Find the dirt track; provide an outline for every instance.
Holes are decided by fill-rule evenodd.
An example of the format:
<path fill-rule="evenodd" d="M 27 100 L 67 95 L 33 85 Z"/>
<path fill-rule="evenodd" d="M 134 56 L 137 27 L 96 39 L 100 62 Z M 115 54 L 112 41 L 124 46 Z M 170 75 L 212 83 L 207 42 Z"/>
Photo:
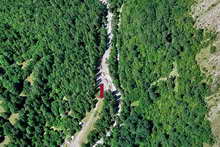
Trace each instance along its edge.
<path fill-rule="evenodd" d="M 97 114 L 101 111 L 103 103 L 103 100 L 101 99 L 100 98 L 96 105 L 96 107 L 92 110 L 91 111 L 89 116 L 88 117 L 86 122 L 84 122 L 82 129 L 76 134 L 77 135 L 73 137 L 73 139 L 68 146 L 73 147 L 80 147 L 82 143 L 85 143 L 87 137 L 90 131 L 92 130 L 95 123 L 98 118 L 98 115 L 95 114 Z"/>
<path fill-rule="evenodd" d="M 109 6 L 108 0 L 100 0 L 103 4 L 107 6 L 108 10 L 107 21 L 106 27 L 108 35 L 109 41 L 108 43 L 109 45 L 102 58 L 99 72 L 101 73 L 100 80 L 101 78 L 101 83 L 104 84 L 104 90 L 112 92 L 117 90 L 115 85 L 113 84 L 113 80 L 110 75 L 108 60 L 109 60 L 112 47 L 112 41 L 113 35 L 112 31 L 113 13 L 110 11 Z M 95 110 L 91 110 L 90 116 L 87 119 L 82 128 L 73 138 L 72 136 L 72 140 L 70 143 L 66 142 L 65 144 L 68 146 L 73 147 L 80 147 L 86 140 L 89 133 L 92 129 L 95 123 L 98 118 L 98 115 L 96 115 L 100 110 L 102 106 L 103 100 L 99 100 L 94 109 Z M 121 109 L 121 104 L 120 102 L 118 114 L 120 113 Z M 121 95 L 120 91 L 117 95 Z"/>

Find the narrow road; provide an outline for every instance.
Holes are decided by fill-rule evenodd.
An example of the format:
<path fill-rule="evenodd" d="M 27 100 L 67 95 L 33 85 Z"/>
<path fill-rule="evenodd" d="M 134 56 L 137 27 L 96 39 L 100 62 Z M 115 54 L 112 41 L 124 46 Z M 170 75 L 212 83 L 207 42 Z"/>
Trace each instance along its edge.
<path fill-rule="evenodd" d="M 86 121 L 86 123 L 85 121 L 82 128 L 73 138 L 73 139 L 68 146 L 73 147 L 80 147 L 82 143 L 85 143 L 87 137 L 90 131 L 92 130 L 95 123 L 98 118 L 98 115 L 97 114 L 101 111 L 103 103 L 103 100 L 101 99 L 100 98 L 96 105 L 96 107 L 92 110 L 91 111 Z"/>
<path fill-rule="evenodd" d="M 120 91 L 116 89 L 116 87 L 113 83 L 113 81 L 110 75 L 109 68 L 108 59 L 109 59 L 112 47 L 112 42 L 113 34 L 112 30 L 113 14 L 110 10 L 110 5 L 108 1 L 109 0 L 100 0 L 102 3 L 106 5 L 108 10 L 107 21 L 107 30 L 109 38 L 109 46 L 104 55 L 103 56 L 101 64 L 100 73 L 102 73 L 101 75 L 102 83 L 103 83 L 105 87 L 105 91 L 112 91 L 110 92 L 118 91 L 117 96 L 121 97 L 121 95 Z M 113 128 L 117 125 L 117 120 L 115 120 L 114 125 L 110 127 L 109 131 L 106 132 L 106 136 L 110 136 Z M 105 139 L 101 138 L 92 146 L 95 147 L 100 144 L 103 144 Z M 122 104 L 120 101 L 118 108 L 119 106 L 119 109 L 117 113 L 118 116 L 120 116 Z M 121 15 L 119 15 L 119 21 L 118 25 L 120 28 L 121 19 Z M 120 14 L 121 14 L 123 6 L 123 4 L 120 9 Z M 117 57 L 119 61 L 119 52 L 117 56 Z"/>
<path fill-rule="evenodd" d="M 98 73 L 101 73 L 97 80 L 98 80 L 102 81 L 98 84 L 104 84 L 104 91 L 109 91 L 111 92 L 118 91 L 117 96 L 119 96 L 120 98 L 121 94 L 120 91 L 117 90 L 115 85 L 113 84 L 113 80 L 110 75 L 108 60 L 109 60 L 112 47 L 112 42 L 113 34 L 112 30 L 113 14 L 110 10 L 110 5 L 108 2 L 108 0 L 100 0 L 100 2 L 107 6 L 108 11 L 107 18 L 107 22 L 106 27 L 108 35 L 109 40 L 108 45 L 109 45 L 103 56 L 101 61 L 100 70 Z M 94 125 L 98 118 L 98 112 L 100 112 L 102 108 L 103 101 L 101 98 L 97 103 L 95 108 L 92 111 L 91 109 L 90 115 L 86 120 L 86 122 L 84 122 L 82 129 L 72 137 L 72 141 L 68 142 L 67 140 L 64 144 L 70 147 L 80 147 L 86 140 L 89 133 L 93 128 Z M 121 102 L 119 105 L 119 110 L 117 115 L 119 115 L 121 110 Z M 109 132 L 107 132 L 107 134 L 111 132 L 112 128 L 118 123 L 116 121 L 113 126 L 111 128 Z M 95 144 L 102 144 L 100 141 Z"/>
<path fill-rule="evenodd" d="M 108 60 L 109 60 L 112 47 L 113 32 L 112 31 L 113 14 L 110 10 L 110 6 L 109 5 L 108 0 L 99 0 L 105 5 L 107 5 L 108 12 L 107 17 L 107 22 L 106 27 L 108 35 L 109 41 L 108 43 L 109 45 L 102 58 L 101 62 L 100 71 L 99 71 L 101 74 L 100 79 L 103 81 L 100 83 L 103 83 L 105 87 L 105 91 L 113 91 L 117 90 L 110 75 Z"/>

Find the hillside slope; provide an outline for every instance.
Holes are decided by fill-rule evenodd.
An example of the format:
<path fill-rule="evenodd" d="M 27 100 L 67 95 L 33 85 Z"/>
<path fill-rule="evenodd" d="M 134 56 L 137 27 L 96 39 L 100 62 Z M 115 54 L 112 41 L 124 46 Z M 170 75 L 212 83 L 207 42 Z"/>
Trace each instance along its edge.
<path fill-rule="evenodd" d="M 166 0 L 162 1 L 156 0 L 128 0 L 123 3 L 123 8 L 120 27 L 114 47 L 120 54 L 119 64 L 118 68 L 114 68 L 114 73 L 118 73 L 120 83 L 123 93 L 123 105 L 119 123 L 113 130 L 112 135 L 104 141 L 107 145 L 120 147 L 127 146 L 129 147 L 138 146 L 203 146 L 204 143 L 213 144 L 213 137 L 211 131 L 210 124 L 206 117 L 208 110 L 204 98 L 210 95 L 210 90 L 206 82 L 207 78 L 201 71 L 196 61 L 196 56 L 204 46 L 208 46 L 212 39 L 213 35 L 204 30 L 195 28 L 193 18 L 189 15 L 191 11 L 191 7 L 194 1 L 188 0 Z"/>
<path fill-rule="evenodd" d="M 196 59 L 201 68 L 201 69 L 206 75 L 210 77 L 211 81 L 209 84 L 212 92 L 211 96 L 207 97 L 206 101 L 207 101 L 209 109 L 209 112 L 207 116 L 211 123 L 212 130 L 213 134 L 217 137 L 216 141 L 218 141 L 212 146 L 215 147 L 219 147 L 220 145 L 220 1 L 218 0 L 201 0 L 195 5 L 194 5 L 192 10 L 194 19 L 196 20 L 196 22 L 195 26 L 198 28 L 207 29 L 211 31 L 213 31 L 217 33 L 217 37 L 216 38 L 207 48 L 203 48 L 199 54 L 198 54 Z"/>
<path fill-rule="evenodd" d="M 96 83 L 95 81 L 96 69 L 99 59 L 103 54 L 106 46 L 107 34 L 104 26 L 106 9 L 98 0 L 94 1 L 70 0 L 53 0 L 47 1 L 41 0 L 37 1 L 29 0 L 23 0 L 7 1 L 1 0 L 0 15 L 0 98 L 1 103 L 0 106 L 0 142 L 6 140 L 9 146 L 46 146 L 51 147 L 61 145 L 66 137 L 73 135 L 80 129 L 80 122 L 88 111 L 95 106 L 96 101 L 95 96 Z M 18 117 L 17 122 L 9 120 L 14 120 L 15 116 Z"/>

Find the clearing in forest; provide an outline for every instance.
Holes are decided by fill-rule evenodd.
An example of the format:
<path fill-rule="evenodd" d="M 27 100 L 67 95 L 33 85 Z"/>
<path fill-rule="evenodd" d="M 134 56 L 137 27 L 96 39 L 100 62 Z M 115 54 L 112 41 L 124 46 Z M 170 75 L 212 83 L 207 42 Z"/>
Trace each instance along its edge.
<path fill-rule="evenodd" d="M 173 69 L 169 74 L 167 77 L 162 77 L 160 78 L 156 81 L 151 84 L 154 85 L 155 85 L 162 81 L 167 81 L 169 77 L 170 78 L 175 77 L 176 78 L 175 81 L 175 88 L 174 89 L 177 93 L 178 87 L 178 83 L 177 79 L 179 76 L 178 69 L 177 68 L 177 64 L 175 61 L 173 64 Z"/>
<path fill-rule="evenodd" d="M 10 123 L 13 125 L 14 125 L 19 117 L 19 113 L 15 113 L 11 114 L 11 116 L 9 118 Z"/>
<path fill-rule="evenodd" d="M 30 76 L 28 76 L 26 80 L 29 82 L 31 83 L 29 84 L 33 85 L 34 80 L 33 77 L 33 73 L 31 73 Z"/>
<path fill-rule="evenodd" d="M 10 140 L 8 136 L 5 136 L 5 138 L 3 142 L 1 144 L 0 142 L 0 147 L 4 147 L 5 145 L 9 144 Z"/>
<path fill-rule="evenodd" d="M 15 114 L 11 114 L 11 115 L 8 120 L 9 120 L 12 125 L 14 125 L 15 124 L 17 119 L 19 118 L 19 114 L 17 113 L 13 113 Z M 8 136 L 5 136 L 4 140 L 1 144 L 0 142 L 0 147 L 4 147 L 6 145 L 10 142 L 10 140 Z M 1 113 L 5 112 L 4 108 L 1 106 L 3 102 L 4 101 L 0 101 L 0 113 Z"/>
<path fill-rule="evenodd" d="M 32 59 L 28 60 L 27 60 L 20 63 L 18 63 L 16 64 L 23 66 L 20 68 L 25 69 L 26 68 L 31 60 Z"/>

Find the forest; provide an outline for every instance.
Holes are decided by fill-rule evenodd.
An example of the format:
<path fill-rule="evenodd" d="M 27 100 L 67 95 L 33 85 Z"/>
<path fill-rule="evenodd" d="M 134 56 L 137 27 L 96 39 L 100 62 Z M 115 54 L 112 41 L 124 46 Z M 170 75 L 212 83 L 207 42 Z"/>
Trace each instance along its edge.
<path fill-rule="evenodd" d="M 215 34 L 202 29 L 195 29 L 194 21 L 190 15 L 191 7 L 195 0 L 110 0 L 110 9 L 114 14 L 113 31 L 114 35 L 111 56 L 109 61 L 111 74 L 117 87 L 122 93 L 122 109 L 120 116 L 116 116 L 118 103 L 110 93 L 106 93 L 103 109 L 93 131 L 90 132 L 87 143 L 82 146 L 88 147 L 93 146 L 99 139 L 104 138 L 104 144 L 97 146 L 113 147 L 202 147 L 204 143 L 213 144 L 215 140 L 212 135 L 209 122 L 205 117 L 208 110 L 204 99 L 211 93 L 208 79 L 200 70 L 195 59 L 196 54 L 215 38 Z M 92 1 L 78 0 L 21 0 L 7 1 L 1 0 L 0 17 L 0 143 L 7 142 L 6 146 L 11 147 L 23 146 L 50 147 L 60 146 L 64 140 L 79 131 L 81 127 L 80 122 L 95 105 L 96 86 L 95 77 L 100 59 L 108 45 L 107 33 L 105 28 L 107 11 L 106 7 L 97 0 Z M 110 136 L 105 136 L 115 121 L 119 122 L 111 131 Z M 118 62 L 117 57 L 119 52 L 120 57 Z M 122 7 L 122 13 L 119 12 Z"/>
<path fill-rule="evenodd" d="M 95 77 L 97 64 L 99 59 L 103 54 L 106 47 L 107 36 L 104 24 L 106 21 L 106 8 L 98 1 L 68 0 L 51 0 L 47 1 L 41 0 L 37 1 L 29 0 L 23 0 L 7 1 L 1 0 L 0 17 L 0 100 L 0 108 L 0 142 L 4 142 L 8 137 L 9 139 L 7 146 L 11 147 L 20 146 L 37 146 L 41 147 L 46 146 L 57 146 L 62 144 L 65 138 L 74 134 L 82 127 L 79 124 L 86 112 L 93 108 L 96 102 L 95 97 Z M 17 116 L 16 121 L 10 122 L 14 116 Z"/>
<path fill-rule="evenodd" d="M 104 140 L 105 146 L 120 147 L 131 147 L 136 146 L 145 147 L 172 147 L 176 146 L 187 147 L 202 147 L 204 143 L 211 144 L 215 141 L 212 135 L 209 121 L 205 117 L 208 111 L 205 99 L 210 93 L 209 80 L 200 70 L 196 62 L 195 57 L 197 53 L 211 42 L 215 38 L 215 34 L 202 29 L 196 29 L 194 26 L 194 21 L 190 15 L 191 7 L 195 1 L 191 0 L 126 0 L 123 5 L 120 27 L 115 27 L 115 34 L 112 55 L 109 62 L 111 66 L 110 70 L 115 82 L 121 89 L 123 93 L 122 99 L 123 105 L 118 125 L 113 130 L 112 135 Z M 113 8 L 120 9 L 121 5 L 112 0 Z M 115 57 L 119 51 L 120 57 L 119 62 Z M 115 16 L 116 23 L 120 17 Z M 117 16 L 118 10 L 113 10 Z"/>
<path fill-rule="evenodd" d="M 111 93 L 106 93 L 104 101 L 103 111 L 102 109 L 100 116 L 99 114 L 99 118 L 94 127 L 94 130 L 91 131 L 87 139 L 88 139 L 87 143 L 82 145 L 84 147 L 90 147 L 96 143 L 96 142 L 102 138 L 107 138 L 106 134 L 108 133 L 106 132 L 111 132 L 111 128 L 115 122 L 117 115 L 116 117 L 117 109 L 117 102 L 115 98 Z M 96 145 L 99 146 L 104 146 L 108 144 L 104 144 L 102 145 Z"/>

